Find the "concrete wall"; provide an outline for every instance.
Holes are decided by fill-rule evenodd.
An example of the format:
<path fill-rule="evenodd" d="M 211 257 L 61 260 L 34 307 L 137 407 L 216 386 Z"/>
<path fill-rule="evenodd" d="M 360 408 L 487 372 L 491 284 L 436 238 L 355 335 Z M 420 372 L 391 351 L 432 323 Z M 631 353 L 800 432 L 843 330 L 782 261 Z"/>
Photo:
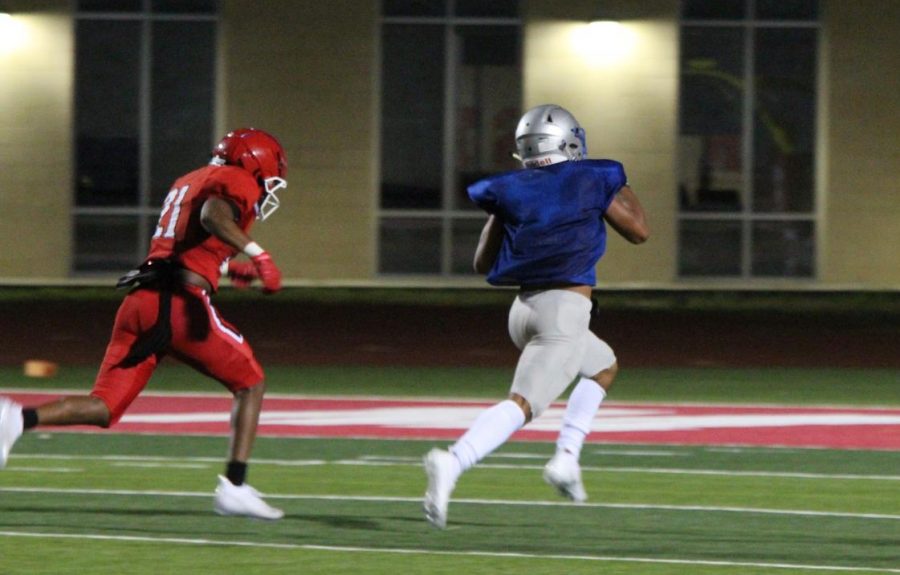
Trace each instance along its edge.
<path fill-rule="evenodd" d="M 224 3 L 222 32 L 224 71 L 224 130 L 250 125 L 272 131 L 282 142 L 289 158 L 288 189 L 279 195 L 282 203 L 277 213 L 254 229 L 253 235 L 270 250 L 288 278 L 354 280 L 373 276 L 375 268 L 375 227 L 378 99 L 375 80 L 377 73 L 378 3 L 353 0 L 299 0 L 288 2 L 269 0 L 230 0 Z"/>
<path fill-rule="evenodd" d="M 824 74 L 822 85 L 827 99 L 823 108 L 821 148 L 825 155 L 822 188 L 824 215 L 821 228 L 821 281 L 828 283 L 900 288 L 900 99 L 900 2 L 885 2 L 881 0 L 859 0 L 852 2 L 824 0 L 823 54 Z"/>
<path fill-rule="evenodd" d="M 0 277 L 65 277 L 69 274 L 72 230 L 70 211 L 72 200 L 72 151 L 73 129 L 72 108 L 73 24 L 68 11 L 68 1 L 44 0 L 26 2 L 10 2 L 8 7 L 16 17 L 2 25 L 13 26 L 0 32 L 0 175 L 0 213 L 3 217 L 0 226 Z"/>
<path fill-rule="evenodd" d="M 591 43 L 604 30 L 592 30 L 587 24 L 597 16 L 596 2 L 583 0 L 562 4 L 531 0 L 525 4 L 523 108 L 545 103 L 556 103 L 570 110 L 586 130 L 589 157 L 616 159 L 624 164 L 630 183 L 645 208 L 653 237 L 644 245 L 633 247 L 611 230 L 607 253 L 598 267 L 599 285 L 627 282 L 668 283 L 675 278 L 676 219 L 677 201 L 675 173 L 677 122 L 678 55 L 677 0 L 649 0 L 638 3 L 625 1 L 604 3 L 611 16 L 621 23 L 623 37 L 611 47 Z"/>

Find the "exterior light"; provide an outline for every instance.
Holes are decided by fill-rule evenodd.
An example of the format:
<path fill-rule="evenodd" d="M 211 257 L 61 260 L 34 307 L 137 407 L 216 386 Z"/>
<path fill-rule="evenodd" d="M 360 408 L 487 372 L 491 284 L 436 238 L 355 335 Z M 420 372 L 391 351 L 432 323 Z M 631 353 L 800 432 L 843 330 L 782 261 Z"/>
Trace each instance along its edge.
<path fill-rule="evenodd" d="M 592 65 L 597 66 L 613 65 L 620 62 L 630 54 L 635 44 L 635 37 L 633 31 L 618 21 L 610 20 L 597 20 L 579 27 L 575 32 L 573 39 L 574 48 Z"/>
<path fill-rule="evenodd" d="M 14 18 L 9 12 L 4 11 L 4 6 L 0 3 L 0 55 L 13 52 L 17 50 L 25 43 L 27 36 L 26 29 L 24 25 L 18 18 Z"/>

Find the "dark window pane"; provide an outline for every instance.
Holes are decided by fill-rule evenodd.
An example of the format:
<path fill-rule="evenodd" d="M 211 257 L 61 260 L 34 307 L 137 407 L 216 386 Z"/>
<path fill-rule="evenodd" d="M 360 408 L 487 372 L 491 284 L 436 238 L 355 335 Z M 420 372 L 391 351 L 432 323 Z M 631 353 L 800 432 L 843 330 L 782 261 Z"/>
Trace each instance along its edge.
<path fill-rule="evenodd" d="M 815 145 L 816 31 L 808 29 L 767 28 L 756 31 L 756 90 L 754 122 L 754 212 L 810 212 L 814 206 L 813 157 Z"/>
<path fill-rule="evenodd" d="M 679 184 L 681 209 L 688 211 L 740 211 L 743 194 L 742 138 L 743 74 L 743 31 L 739 28 L 718 28 L 686 27 L 682 29 L 679 158 Z"/>
<path fill-rule="evenodd" d="M 138 263 L 142 255 L 138 253 L 139 240 L 138 235 L 138 216 L 92 216 L 82 215 L 75 218 L 75 269 L 79 271 L 124 271 Z"/>
<path fill-rule="evenodd" d="M 463 219 L 465 220 L 455 220 L 452 225 L 452 255 L 451 270 L 453 274 L 474 275 L 473 262 L 475 252 L 485 220 Z"/>
<path fill-rule="evenodd" d="M 76 24 L 76 204 L 81 205 L 136 205 L 138 201 L 139 147 L 139 100 L 140 24 L 135 22 L 78 20 Z"/>
<path fill-rule="evenodd" d="M 493 66 L 515 67 L 519 65 L 520 58 L 519 37 L 519 28 L 511 26 L 457 26 L 454 31 L 460 39 L 461 51 L 461 62 L 462 66 L 484 67 Z"/>
<path fill-rule="evenodd" d="M 437 208 L 441 206 L 441 195 L 443 167 L 444 77 L 444 27 L 435 26 L 386 25 L 383 29 L 382 135 L 381 142 L 382 172 L 382 208 Z"/>
<path fill-rule="evenodd" d="M 142 11 L 142 0 L 78 0 L 77 5 L 78 10 L 84 12 L 138 12 Z"/>
<path fill-rule="evenodd" d="M 173 181 L 173 179 L 208 162 L 213 128 L 215 33 L 215 23 L 193 21 L 188 22 L 154 22 L 153 27 L 153 76 L 151 148 L 151 205 L 160 205 Z"/>
<path fill-rule="evenodd" d="M 708 20 L 727 19 L 743 19 L 745 16 L 745 4 L 746 0 L 683 0 L 683 18 L 688 19 Z"/>
<path fill-rule="evenodd" d="M 514 18 L 518 16 L 518 0 L 456 0 L 456 15 L 467 17 L 505 17 Z"/>
<path fill-rule="evenodd" d="M 752 274 L 756 276 L 779 277 L 812 277 L 815 271 L 814 260 L 814 224 L 810 221 L 790 221 L 786 222 L 775 221 L 771 222 L 755 222 L 753 228 L 753 241 Z"/>
<path fill-rule="evenodd" d="M 152 11 L 160 13 L 173 13 L 210 14 L 215 14 L 218 8 L 218 0 L 153 0 L 152 7 Z"/>
<path fill-rule="evenodd" d="M 679 275 L 684 276 L 737 276 L 741 274 L 741 246 L 742 242 L 741 223 L 734 221 L 695 221 L 687 220 L 681 222 L 679 233 L 680 258 L 679 265 Z"/>
<path fill-rule="evenodd" d="M 462 54 L 457 81 L 458 93 L 456 100 L 456 192 L 453 197 L 453 208 L 458 209 L 475 209 L 466 192 L 467 186 L 492 173 L 517 168 L 518 164 L 510 156 L 515 147 L 514 132 L 521 110 L 521 71 L 518 27 L 463 26 L 456 29 Z"/>
<path fill-rule="evenodd" d="M 413 274 L 419 273 L 432 274 L 441 273 L 441 222 L 436 219 L 386 218 L 380 222 L 380 273 Z"/>
<path fill-rule="evenodd" d="M 383 16 L 445 16 L 447 9 L 445 0 L 383 0 Z"/>
<path fill-rule="evenodd" d="M 818 0 L 756 0 L 756 18 L 768 20 L 815 20 L 818 15 Z"/>

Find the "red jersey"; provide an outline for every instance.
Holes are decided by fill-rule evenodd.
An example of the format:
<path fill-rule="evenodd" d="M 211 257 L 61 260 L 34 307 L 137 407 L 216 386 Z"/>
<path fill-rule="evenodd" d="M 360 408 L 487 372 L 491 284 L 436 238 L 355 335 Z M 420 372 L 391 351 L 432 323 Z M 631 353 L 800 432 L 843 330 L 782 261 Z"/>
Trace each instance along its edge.
<path fill-rule="evenodd" d="M 189 173 L 176 180 L 165 199 L 159 221 L 152 239 L 147 259 L 169 259 L 203 276 L 216 292 L 220 275 L 220 266 L 227 259 L 237 254 L 237 250 L 206 231 L 200 222 L 201 208 L 208 197 L 217 195 L 231 203 L 239 213 L 236 223 L 244 232 L 248 232 L 256 218 L 256 205 L 261 195 L 261 190 L 254 177 L 247 171 L 239 167 L 209 165 Z"/>

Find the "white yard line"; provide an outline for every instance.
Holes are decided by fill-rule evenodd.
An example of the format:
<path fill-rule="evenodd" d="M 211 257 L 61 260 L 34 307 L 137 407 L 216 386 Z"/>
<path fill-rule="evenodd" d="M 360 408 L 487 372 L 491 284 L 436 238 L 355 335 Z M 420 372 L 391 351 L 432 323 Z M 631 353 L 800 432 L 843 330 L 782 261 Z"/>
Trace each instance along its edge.
<path fill-rule="evenodd" d="M 900 515 L 802 510 L 739 507 L 684 505 L 613 503 L 592 503 L 588 502 L 576 505 L 566 501 L 545 501 L 482 499 L 461 499 L 453 499 L 454 504 L 505 506 L 591 508 L 679 511 L 684 512 L 756 514 L 815 517 L 824 517 L 900 521 Z M 0 493 L 33 493 L 73 495 L 178 497 L 195 498 L 211 498 L 211 492 L 196 492 L 149 490 L 134 490 L 28 487 L 0 487 Z M 327 501 L 356 501 L 390 503 L 421 503 L 422 497 L 331 495 L 295 494 L 283 494 L 265 493 L 268 499 Z"/>
<path fill-rule="evenodd" d="M 563 561 L 608 562 L 710 566 L 767 569 L 793 569 L 813 571 L 840 572 L 900 573 L 900 569 L 790 563 L 747 562 L 712 560 L 647 558 L 641 557 L 550 554 L 544 555 L 536 554 L 471 550 L 467 551 L 450 551 L 404 548 L 388 548 L 279 543 L 191 538 L 173 538 L 137 536 L 121 536 L 89 534 L 43 533 L 8 531 L 0 531 L 0 537 L 48 539 L 61 539 L 128 542 L 174 545 L 194 545 L 308 551 L 319 551 L 341 553 L 357 553 L 462 557 L 509 558 L 517 559 Z"/>
<path fill-rule="evenodd" d="M 589 473 L 627 473 L 681 475 L 699 475 L 733 477 L 785 478 L 794 479 L 890 481 L 900 481 L 900 475 L 886 475 L 836 474 L 789 472 L 713 470 L 709 469 L 618 467 L 607 467 L 585 466 L 581 471 Z M 170 463 L 188 467 L 200 463 L 221 463 L 221 458 L 205 457 L 129 456 L 112 455 L 100 456 L 54 454 L 14 454 L 11 459 L 85 460 L 107 461 L 114 465 L 122 465 L 130 462 L 135 466 L 147 465 L 155 463 Z M 287 467 L 302 467 L 332 464 L 338 465 L 383 467 L 390 466 L 421 466 L 421 458 L 416 456 L 369 456 L 352 459 L 330 461 L 316 460 L 253 459 L 254 464 Z M 543 466 L 482 463 L 478 467 L 497 469 L 540 470 Z"/>
<path fill-rule="evenodd" d="M 85 469 L 84 468 L 62 467 L 37 467 L 15 466 L 9 466 L 3 469 L 4 473 L 16 472 L 27 473 L 84 473 Z"/>
<path fill-rule="evenodd" d="M 169 463 L 190 465 L 196 463 L 209 463 L 220 464 L 224 460 L 220 457 L 199 457 L 147 456 L 109 455 L 101 456 L 58 454 L 16 454 L 11 455 L 10 460 L 26 459 L 69 460 L 85 460 L 111 462 L 112 465 L 131 462 L 137 464 L 145 462 L 156 463 Z M 299 467 L 328 464 L 326 460 L 291 460 L 259 459 L 253 458 L 253 464 L 280 466 Z"/>
<path fill-rule="evenodd" d="M 803 479 L 900 481 L 900 475 L 877 475 L 812 473 L 765 471 L 745 471 L 679 468 L 606 467 L 584 466 L 582 472 L 611 473 L 632 473 L 678 475 L 703 475 L 735 477 L 788 478 Z M 387 456 L 363 455 L 356 459 L 347 459 L 330 461 L 322 460 L 290 460 L 253 458 L 254 465 L 269 465 L 287 467 L 302 467 L 332 464 L 354 466 L 421 466 L 421 456 Z M 195 463 L 221 463 L 221 457 L 126 456 L 120 455 L 92 456 L 86 455 L 50 454 L 16 454 L 11 455 L 11 460 L 25 459 L 72 460 L 93 460 L 119 463 L 124 462 L 133 462 L 137 465 L 143 462 L 170 462 L 188 465 Z M 543 466 L 490 463 L 480 463 L 479 468 L 534 470 L 543 469 Z M 505 459 L 503 455 L 492 455 L 491 459 Z M 520 457 L 509 457 L 514 460 Z M 546 459 L 546 455 L 539 458 Z"/>
<path fill-rule="evenodd" d="M 634 473 L 680 475 L 705 475 L 735 477 L 792 478 L 798 479 L 863 480 L 900 481 L 900 476 L 886 475 L 832 474 L 789 472 L 750 471 L 738 471 L 680 468 L 603 467 L 589 466 L 583 466 L 581 472 L 616 473 Z M 387 466 L 398 465 L 421 466 L 421 458 L 374 458 L 370 456 L 364 456 L 359 459 L 337 460 L 332 463 L 341 465 L 376 466 Z M 479 468 L 531 470 L 541 470 L 544 466 L 483 463 L 479 463 Z M 546 460 L 546 455 L 540 458 Z"/>
<path fill-rule="evenodd" d="M 616 400 L 605 402 L 604 406 L 636 406 L 645 407 L 668 406 L 743 408 L 779 408 L 865 410 L 899 410 L 900 406 L 893 404 L 889 405 L 869 404 L 791 403 L 766 402 L 750 403 L 739 402 L 733 403 L 714 401 L 707 402 L 701 401 L 667 401 Z M 433 396 L 413 395 L 327 394 L 277 393 L 266 392 L 266 398 L 275 399 L 330 401 L 367 400 L 379 402 L 404 401 L 419 403 L 468 403 L 478 405 L 491 405 L 496 402 L 496 398 L 482 397 Z M 161 397 L 230 399 L 226 392 L 218 391 L 143 391 L 140 397 Z M 3 389 L 3 394 L 62 395 L 80 395 L 86 393 L 86 388 L 67 388 L 9 387 Z M 565 401 L 554 401 L 552 406 L 565 407 Z"/>
<path fill-rule="evenodd" d="M 177 469 L 209 469 L 211 465 L 204 463 L 180 463 L 158 462 L 147 462 L 133 461 L 131 462 L 113 462 L 111 465 L 115 467 L 142 468 L 154 468 Z"/>

